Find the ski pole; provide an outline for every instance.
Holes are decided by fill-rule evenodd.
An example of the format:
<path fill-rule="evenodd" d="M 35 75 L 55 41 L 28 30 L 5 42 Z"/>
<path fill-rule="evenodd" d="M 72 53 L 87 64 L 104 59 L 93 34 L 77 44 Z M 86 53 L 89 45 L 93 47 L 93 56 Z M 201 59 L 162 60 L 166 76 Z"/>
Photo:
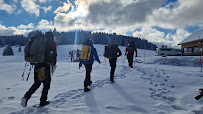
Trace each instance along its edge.
<path fill-rule="evenodd" d="M 26 81 L 28 81 L 31 71 L 33 67 L 33 65 L 31 65 L 29 71 Z"/>
<path fill-rule="evenodd" d="M 27 63 L 27 61 L 26 61 L 24 69 L 22 76 L 22 80 L 24 80 L 24 76 L 25 70 Z"/>
<path fill-rule="evenodd" d="M 107 65 L 106 60 L 106 58 L 104 56 L 105 65 Z"/>
<path fill-rule="evenodd" d="M 124 57 L 124 59 L 123 63 L 125 63 L 126 58 L 126 54 Z"/>

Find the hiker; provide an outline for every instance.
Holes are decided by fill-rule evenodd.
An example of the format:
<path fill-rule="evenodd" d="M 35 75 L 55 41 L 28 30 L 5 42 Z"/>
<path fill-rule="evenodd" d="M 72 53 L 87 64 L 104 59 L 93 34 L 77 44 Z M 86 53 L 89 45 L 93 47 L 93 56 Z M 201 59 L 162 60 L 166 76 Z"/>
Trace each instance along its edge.
<path fill-rule="evenodd" d="M 71 62 L 74 62 L 74 56 L 73 58 L 75 51 L 74 49 L 73 51 L 69 51 L 69 54 L 71 58 Z"/>
<path fill-rule="evenodd" d="M 114 43 L 111 45 L 105 46 L 104 56 L 109 59 L 109 63 L 111 68 L 110 73 L 110 80 L 112 83 L 115 82 L 114 79 L 114 75 L 116 67 L 117 57 L 121 56 L 122 54 L 121 50 L 118 48 L 118 44 Z"/>
<path fill-rule="evenodd" d="M 89 85 L 90 87 L 92 83 L 91 78 L 92 64 L 93 66 L 94 58 L 95 58 L 100 65 L 101 63 L 97 54 L 97 52 L 93 45 L 93 41 L 90 39 L 88 39 L 83 45 L 82 49 L 81 54 L 79 65 L 79 70 L 82 66 L 82 63 L 85 67 L 86 71 L 86 76 L 84 82 L 84 92 L 90 91 L 90 89 L 88 87 Z"/>
<path fill-rule="evenodd" d="M 134 57 L 137 57 L 137 47 L 136 49 L 134 41 L 130 41 L 127 46 L 125 51 L 125 55 L 127 55 L 128 63 L 129 63 L 129 67 L 133 68 L 133 62 L 134 50 L 136 52 L 136 56 Z"/>
<path fill-rule="evenodd" d="M 51 102 L 47 101 L 48 90 L 50 89 L 51 76 L 50 71 L 50 67 L 52 67 L 56 65 L 57 52 L 56 49 L 57 45 L 55 41 L 54 40 L 54 36 L 52 32 L 46 32 L 45 35 L 46 40 L 45 45 L 44 57 L 43 62 L 38 62 L 30 63 L 35 66 L 34 69 L 34 83 L 31 87 L 25 94 L 23 98 L 21 100 L 21 105 L 26 108 L 28 100 L 29 100 L 34 92 L 40 87 L 41 83 L 43 83 L 43 88 L 40 100 L 40 106 L 44 106 L 50 103 Z M 39 31 L 34 31 L 28 34 L 29 39 L 30 38 L 34 38 L 37 36 L 41 38 L 44 38 L 44 35 Z M 37 35 L 32 35 L 34 34 L 39 34 Z M 39 44 L 38 45 L 39 47 Z"/>

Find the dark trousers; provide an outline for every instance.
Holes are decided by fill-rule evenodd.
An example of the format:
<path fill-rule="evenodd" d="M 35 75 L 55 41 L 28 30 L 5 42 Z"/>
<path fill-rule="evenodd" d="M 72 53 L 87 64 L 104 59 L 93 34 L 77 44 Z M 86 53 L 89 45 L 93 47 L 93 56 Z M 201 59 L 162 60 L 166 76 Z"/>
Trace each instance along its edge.
<path fill-rule="evenodd" d="M 25 96 L 28 101 L 31 97 L 33 93 L 35 93 L 36 90 L 40 87 L 41 83 L 43 83 L 43 87 L 42 94 L 40 100 L 41 102 L 45 102 L 47 99 L 48 91 L 50 88 L 51 78 L 50 71 L 50 67 L 49 65 L 45 66 L 39 66 L 35 65 L 34 72 L 34 83 L 29 90 L 25 93 L 24 98 Z M 36 70 L 41 67 L 46 67 L 45 69 L 46 75 L 46 79 L 42 81 L 39 81 L 38 78 L 38 74 Z"/>
<path fill-rule="evenodd" d="M 114 75 L 116 67 L 117 58 L 111 58 L 113 59 L 109 59 L 109 63 L 111 68 L 110 75 L 110 79 L 113 80 L 114 80 Z"/>
<path fill-rule="evenodd" d="M 86 76 L 84 82 L 84 86 L 86 89 L 89 84 L 90 84 L 91 78 L 92 64 L 85 64 L 84 67 L 85 65 L 86 72 Z"/>
<path fill-rule="evenodd" d="M 133 61 L 134 53 L 128 53 L 127 56 L 128 62 L 130 67 L 132 68 L 133 66 Z"/>

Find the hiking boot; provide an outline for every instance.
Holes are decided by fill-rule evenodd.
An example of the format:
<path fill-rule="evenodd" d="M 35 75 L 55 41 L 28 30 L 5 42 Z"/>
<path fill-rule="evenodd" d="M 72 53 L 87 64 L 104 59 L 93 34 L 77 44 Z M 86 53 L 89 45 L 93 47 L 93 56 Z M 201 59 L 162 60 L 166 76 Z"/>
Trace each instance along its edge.
<path fill-rule="evenodd" d="M 43 102 L 40 102 L 40 106 L 42 106 L 42 107 L 49 104 L 50 102 L 51 101 L 47 101 Z"/>
<path fill-rule="evenodd" d="M 91 80 L 88 85 L 91 86 L 92 82 Z"/>
<path fill-rule="evenodd" d="M 27 105 L 27 101 L 29 101 L 25 98 L 27 97 L 23 97 L 21 100 L 21 106 L 26 107 Z"/>
<path fill-rule="evenodd" d="M 116 82 L 112 79 L 110 79 L 110 82 L 112 83 Z"/>
<path fill-rule="evenodd" d="M 87 92 L 91 90 L 88 88 L 84 88 L 84 92 Z"/>

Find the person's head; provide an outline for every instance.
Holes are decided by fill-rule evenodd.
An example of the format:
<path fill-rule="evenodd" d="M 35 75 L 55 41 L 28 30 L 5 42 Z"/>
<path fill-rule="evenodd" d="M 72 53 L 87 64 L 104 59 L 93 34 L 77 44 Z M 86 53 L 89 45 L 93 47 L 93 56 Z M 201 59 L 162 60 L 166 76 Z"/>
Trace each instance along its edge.
<path fill-rule="evenodd" d="M 93 46 L 94 43 L 92 39 L 88 39 L 84 44 L 88 45 Z"/>
<path fill-rule="evenodd" d="M 54 41 L 54 36 L 52 32 L 46 32 L 45 34 L 45 38 L 49 41 Z"/>

